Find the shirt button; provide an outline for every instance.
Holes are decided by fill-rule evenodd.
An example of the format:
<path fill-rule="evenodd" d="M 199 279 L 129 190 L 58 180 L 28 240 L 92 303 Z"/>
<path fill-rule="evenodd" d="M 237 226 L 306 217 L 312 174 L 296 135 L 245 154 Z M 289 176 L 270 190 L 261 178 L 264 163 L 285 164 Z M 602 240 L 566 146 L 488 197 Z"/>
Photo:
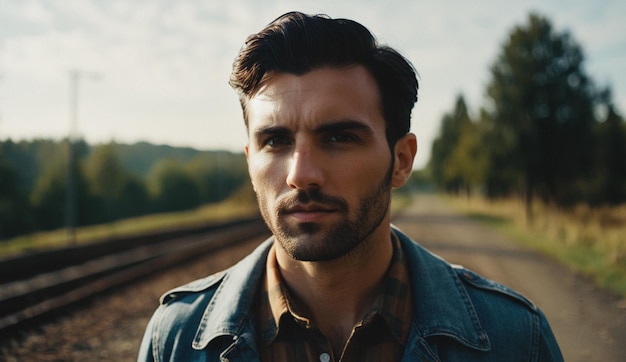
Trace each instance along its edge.
<path fill-rule="evenodd" d="M 319 357 L 320 362 L 329 362 L 330 360 L 331 359 L 329 354 L 327 353 L 322 353 Z"/>

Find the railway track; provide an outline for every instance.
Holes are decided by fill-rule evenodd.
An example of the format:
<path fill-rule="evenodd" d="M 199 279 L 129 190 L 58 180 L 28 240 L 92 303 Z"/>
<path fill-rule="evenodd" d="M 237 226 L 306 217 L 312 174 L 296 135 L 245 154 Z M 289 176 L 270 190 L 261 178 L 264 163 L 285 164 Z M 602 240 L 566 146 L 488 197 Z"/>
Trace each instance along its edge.
<path fill-rule="evenodd" d="M 0 262 L 0 338 L 10 335 L 23 328 L 35 325 L 55 313 L 105 292 L 153 274 L 192 259 L 235 244 L 268 231 L 261 218 L 252 218 L 198 228 L 127 238 L 122 238 L 92 245 L 70 248 L 64 250 L 33 254 Z"/>

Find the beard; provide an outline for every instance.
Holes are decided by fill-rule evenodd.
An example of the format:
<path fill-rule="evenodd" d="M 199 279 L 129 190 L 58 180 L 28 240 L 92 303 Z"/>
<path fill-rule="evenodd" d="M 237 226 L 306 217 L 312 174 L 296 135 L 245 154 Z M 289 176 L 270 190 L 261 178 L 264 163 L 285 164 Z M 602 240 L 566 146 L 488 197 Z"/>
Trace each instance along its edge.
<path fill-rule="evenodd" d="M 267 200 L 261 196 L 257 195 L 260 210 L 264 219 L 280 245 L 291 258 L 301 261 L 328 261 L 344 256 L 370 237 L 386 217 L 390 203 L 391 191 L 391 182 L 393 163 L 384 178 L 370 190 L 366 191 L 361 197 L 355 209 L 354 215 L 350 215 L 350 207 L 346 200 L 340 197 L 324 194 L 318 189 L 299 190 L 281 197 L 277 202 L 277 206 L 274 213 L 270 212 Z M 301 205 L 312 202 L 333 208 L 343 216 L 340 221 L 329 224 L 300 222 L 294 225 L 287 223 L 283 218 L 284 212 L 295 205 Z"/>

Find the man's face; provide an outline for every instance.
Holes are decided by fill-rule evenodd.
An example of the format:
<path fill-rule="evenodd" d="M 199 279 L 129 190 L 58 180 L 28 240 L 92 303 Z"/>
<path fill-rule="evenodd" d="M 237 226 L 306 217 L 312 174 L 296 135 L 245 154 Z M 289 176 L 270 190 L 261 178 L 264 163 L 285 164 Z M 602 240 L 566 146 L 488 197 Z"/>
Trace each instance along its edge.
<path fill-rule="evenodd" d="M 302 75 L 279 73 L 272 76 L 249 101 L 246 108 L 248 119 L 249 143 L 246 148 L 250 176 L 254 186 L 262 215 L 282 248 L 294 259 L 308 261 L 331 260 L 344 255 L 389 222 L 389 206 L 392 183 L 392 156 L 385 137 L 385 122 L 381 113 L 379 92 L 375 81 L 363 66 L 345 68 L 321 68 Z"/>

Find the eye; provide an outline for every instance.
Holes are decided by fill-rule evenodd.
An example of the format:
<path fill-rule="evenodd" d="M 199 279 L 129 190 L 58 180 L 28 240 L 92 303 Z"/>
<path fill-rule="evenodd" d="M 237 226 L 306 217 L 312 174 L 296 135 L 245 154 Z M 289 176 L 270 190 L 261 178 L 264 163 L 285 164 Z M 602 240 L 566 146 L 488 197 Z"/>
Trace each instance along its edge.
<path fill-rule="evenodd" d="M 341 143 L 358 142 L 359 138 L 355 135 L 350 133 L 348 133 L 342 132 L 344 133 L 338 133 L 330 135 L 329 134 L 328 141 L 330 143 Z"/>
<path fill-rule="evenodd" d="M 285 135 L 275 135 L 265 139 L 263 142 L 263 145 L 268 147 L 273 148 L 290 145 L 292 143 L 291 138 Z"/>

